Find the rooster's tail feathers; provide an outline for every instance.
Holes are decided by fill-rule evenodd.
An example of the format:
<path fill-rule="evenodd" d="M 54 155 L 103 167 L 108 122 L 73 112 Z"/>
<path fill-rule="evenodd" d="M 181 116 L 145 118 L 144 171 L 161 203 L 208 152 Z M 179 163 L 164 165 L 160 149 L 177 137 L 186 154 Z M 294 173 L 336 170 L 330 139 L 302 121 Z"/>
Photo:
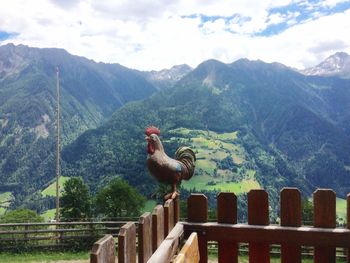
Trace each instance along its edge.
<path fill-rule="evenodd" d="M 184 146 L 183 146 L 179 148 L 178 148 L 175 154 L 175 159 L 182 163 L 185 167 L 186 169 L 184 170 L 187 170 L 182 173 L 183 178 L 182 179 L 188 180 L 194 175 L 196 157 L 194 152 L 193 151 L 193 150 L 188 147 Z"/>

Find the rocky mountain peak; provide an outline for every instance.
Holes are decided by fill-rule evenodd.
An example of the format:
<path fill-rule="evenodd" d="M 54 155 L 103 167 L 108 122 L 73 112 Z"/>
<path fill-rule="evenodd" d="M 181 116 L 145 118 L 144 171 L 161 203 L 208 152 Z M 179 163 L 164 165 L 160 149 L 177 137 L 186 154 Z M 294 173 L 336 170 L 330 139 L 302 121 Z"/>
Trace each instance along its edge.
<path fill-rule="evenodd" d="M 306 75 L 329 76 L 336 76 L 344 78 L 350 78 L 350 55 L 344 52 L 338 52 L 326 58 L 323 62 L 322 62 L 316 66 L 301 71 L 301 73 L 305 74 Z"/>

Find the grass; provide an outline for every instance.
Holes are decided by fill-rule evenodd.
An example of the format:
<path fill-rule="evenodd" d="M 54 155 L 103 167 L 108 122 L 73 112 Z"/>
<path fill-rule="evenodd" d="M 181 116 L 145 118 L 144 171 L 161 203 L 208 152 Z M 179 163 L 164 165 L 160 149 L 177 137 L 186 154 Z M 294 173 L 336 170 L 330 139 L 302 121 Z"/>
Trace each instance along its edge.
<path fill-rule="evenodd" d="M 204 190 L 214 190 L 228 192 L 234 192 L 236 195 L 248 192 L 252 189 L 260 189 L 261 187 L 259 183 L 253 179 L 246 180 L 242 180 L 242 181 L 238 183 L 232 182 L 226 182 L 224 181 L 220 182 L 220 179 L 215 179 L 212 177 L 208 175 L 204 175 L 200 176 L 196 176 L 192 177 L 190 181 L 183 181 L 182 186 L 183 187 L 188 190 L 194 189 L 194 188 L 199 191 Z M 213 182 L 211 181 L 216 181 L 216 185 L 208 185 L 208 182 Z"/>
<path fill-rule="evenodd" d="M 238 137 L 238 132 L 217 133 L 212 131 L 198 130 L 191 130 L 183 128 L 180 128 L 169 131 L 172 135 L 171 140 L 176 140 L 191 147 L 196 153 L 197 160 L 195 176 L 189 181 L 183 182 L 183 187 L 187 189 L 208 190 L 217 190 L 233 192 L 237 194 L 244 193 L 254 188 L 260 188 L 260 186 L 255 179 L 256 170 L 245 169 L 243 170 L 245 174 L 240 174 L 240 178 L 245 178 L 240 182 L 233 182 L 233 179 L 238 175 L 231 169 L 218 169 L 218 163 L 228 157 L 232 158 L 232 161 L 239 166 L 243 166 L 246 161 L 246 154 L 244 148 L 239 144 Z M 240 173 L 241 173 L 241 168 L 239 168 Z"/>
<path fill-rule="evenodd" d="M 336 199 L 336 213 L 339 219 L 340 218 L 342 218 L 346 223 L 347 213 L 347 203 L 345 199 L 337 198 Z"/>
<path fill-rule="evenodd" d="M 43 217 L 46 222 L 50 220 L 55 218 L 56 209 L 51 209 L 46 211 L 42 214 L 40 215 Z"/>
<path fill-rule="evenodd" d="M 47 196 L 56 196 L 56 182 L 54 182 L 42 191 L 41 193 L 44 197 Z M 65 182 L 70 178 L 68 177 L 61 176 L 59 180 L 60 189 L 61 193 L 63 191 L 63 187 L 64 183 Z"/>
<path fill-rule="evenodd" d="M 248 256 L 242 255 L 241 254 L 238 258 L 238 262 L 241 263 L 249 263 L 249 260 Z M 270 263 L 280 263 L 281 261 L 280 257 L 270 257 Z M 303 258 L 302 261 L 302 263 L 313 263 L 314 261 L 313 259 L 309 258 Z M 217 262 L 217 255 L 213 255 L 209 254 L 208 257 L 211 260 Z M 338 263 L 344 263 L 347 261 L 339 261 L 337 260 Z"/>
<path fill-rule="evenodd" d="M 11 192 L 2 192 L 4 193 L 0 193 L 0 203 L 2 207 L 0 207 L 0 215 L 3 215 L 5 213 L 6 209 L 5 207 L 8 207 L 13 199 L 13 196 Z"/>
<path fill-rule="evenodd" d="M 43 252 L 21 253 L 17 254 L 7 253 L 0 253 L 0 263 L 9 263 L 7 262 L 16 263 L 25 263 L 34 262 L 39 263 L 50 262 L 54 262 L 66 260 L 86 260 L 86 262 L 89 258 L 89 253 L 91 252 L 84 251 L 82 252 Z"/>

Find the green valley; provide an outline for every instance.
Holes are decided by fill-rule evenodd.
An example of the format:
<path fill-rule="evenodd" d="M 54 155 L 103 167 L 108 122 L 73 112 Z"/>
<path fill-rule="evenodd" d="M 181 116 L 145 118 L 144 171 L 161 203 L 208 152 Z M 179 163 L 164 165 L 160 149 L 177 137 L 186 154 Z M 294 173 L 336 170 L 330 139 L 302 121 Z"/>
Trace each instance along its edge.
<path fill-rule="evenodd" d="M 196 171 L 195 176 L 188 181 L 182 183 L 183 188 L 192 191 L 222 191 L 233 192 L 237 194 L 245 193 L 252 189 L 258 189 L 261 187 L 255 177 L 256 171 L 248 168 L 247 163 L 245 159 L 247 154 L 238 139 L 238 132 L 226 133 L 219 133 L 211 131 L 197 130 L 192 130 L 184 128 L 178 128 L 173 130 L 168 131 L 170 137 L 169 142 L 175 141 L 180 145 L 186 145 L 194 149 L 197 157 L 196 166 Z"/>

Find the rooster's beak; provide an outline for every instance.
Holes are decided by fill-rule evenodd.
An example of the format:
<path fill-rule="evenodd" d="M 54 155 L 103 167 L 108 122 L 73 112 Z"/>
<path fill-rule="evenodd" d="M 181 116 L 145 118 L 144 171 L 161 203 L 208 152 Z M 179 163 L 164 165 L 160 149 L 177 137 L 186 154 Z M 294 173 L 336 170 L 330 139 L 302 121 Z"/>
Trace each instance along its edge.
<path fill-rule="evenodd" d="M 148 143 L 150 140 L 149 136 L 146 136 L 145 139 Z"/>

